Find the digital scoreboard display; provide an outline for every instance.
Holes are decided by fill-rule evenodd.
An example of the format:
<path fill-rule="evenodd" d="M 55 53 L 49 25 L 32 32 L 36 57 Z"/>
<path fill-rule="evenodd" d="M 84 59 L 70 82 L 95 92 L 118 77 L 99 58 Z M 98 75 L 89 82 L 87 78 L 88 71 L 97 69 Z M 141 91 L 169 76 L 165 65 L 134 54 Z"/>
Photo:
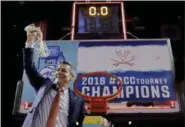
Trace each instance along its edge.
<path fill-rule="evenodd" d="M 80 5 L 78 9 L 78 26 L 77 33 L 100 33 L 98 34 L 107 33 L 120 34 L 119 24 L 120 16 L 121 16 L 119 12 L 119 5 Z"/>
<path fill-rule="evenodd" d="M 72 32 L 72 37 L 73 35 L 75 39 L 78 39 L 80 36 L 80 39 L 107 39 L 110 37 L 115 37 L 112 39 L 120 38 L 124 39 L 125 37 L 125 31 L 124 33 L 125 26 L 125 22 L 123 8 L 119 2 L 118 3 L 94 2 L 90 3 L 76 3 L 73 7 L 74 11 L 73 12 L 73 23 L 72 25 L 74 29 Z"/>

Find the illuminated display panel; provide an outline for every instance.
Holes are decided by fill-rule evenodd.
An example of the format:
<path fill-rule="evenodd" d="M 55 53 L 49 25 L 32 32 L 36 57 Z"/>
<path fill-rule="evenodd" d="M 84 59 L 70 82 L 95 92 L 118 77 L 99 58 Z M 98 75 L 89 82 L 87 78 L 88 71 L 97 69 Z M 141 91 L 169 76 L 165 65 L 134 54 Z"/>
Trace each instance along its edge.
<path fill-rule="evenodd" d="M 110 3 L 96 2 L 93 2 L 89 3 L 76 3 L 73 7 L 74 11 L 73 12 L 73 18 L 74 22 L 72 25 L 74 29 L 73 31 L 72 29 L 72 40 L 75 39 L 108 39 L 110 38 L 115 39 L 120 38 L 124 39 L 126 38 L 124 28 L 125 30 L 125 21 L 122 6 L 121 2 Z"/>
<path fill-rule="evenodd" d="M 114 100 L 108 101 L 108 113 L 116 113 L 120 114 L 131 113 L 176 113 L 180 111 L 180 106 L 181 104 L 179 98 L 171 98 L 175 96 L 175 91 L 171 88 L 173 88 L 173 81 L 172 77 L 173 71 L 173 64 L 172 56 L 167 51 L 171 51 L 168 47 L 164 47 L 164 40 L 144 40 L 139 39 L 135 40 L 103 40 L 99 41 L 95 40 L 63 41 L 47 41 L 48 48 L 51 52 L 49 57 L 43 58 L 42 57 L 38 58 L 36 52 L 33 57 L 39 72 L 43 77 L 51 79 L 53 82 L 55 79 L 55 71 L 58 64 L 67 59 L 74 65 L 75 70 L 78 74 L 82 72 L 84 73 L 93 72 L 103 69 L 102 72 L 107 72 L 108 68 L 112 69 L 109 73 L 115 74 L 124 82 L 122 91 L 120 95 Z M 76 88 L 87 95 L 104 95 L 116 92 L 117 86 L 118 85 L 114 85 L 115 82 L 99 75 L 93 75 L 96 77 L 88 76 L 79 82 Z M 36 96 L 36 92 L 31 85 L 26 73 L 24 72 L 22 81 L 17 86 L 14 104 L 14 114 L 19 113 L 23 114 L 27 114 L 31 109 L 34 99 Z M 167 66 L 171 68 L 168 70 L 164 70 L 164 68 Z M 143 63 L 139 65 L 136 63 L 143 61 Z M 69 85 L 74 89 L 73 83 Z M 119 71 L 114 71 L 118 66 Z M 87 104 L 85 109 L 89 110 Z M 151 58 L 155 61 L 147 60 Z M 146 46 L 150 46 L 148 49 L 147 51 Z M 158 58 L 152 56 L 160 56 Z M 120 65 L 127 67 L 119 67 Z M 130 71 L 134 67 L 134 71 Z M 146 55 L 143 55 L 143 50 Z M 150 68 L 146 69 L 148 65 Z M 142 66 L 145 66 L 144 70 Z M 165 71 L 158 71 L 159 70 L 163 70 Z M 152 48 L 157 48 L 155 50 Z M 132 59 L 135 57 L 137 59 Z M 131 67 L 130 65 L 134 63 Z M 83 70 L 87 70 L 86 72 Z"/>
<path fill-rule="evenodd" d="M 77 33 L 96 33 L 100 34 L 103 33 L 107 33 L 120 34 L 119 23 L 120 16 L 118 10 L 118 5 L 111 5 L 106 6 L 100 5 L 81 5 L 78 9 L 78 22 Z"/>

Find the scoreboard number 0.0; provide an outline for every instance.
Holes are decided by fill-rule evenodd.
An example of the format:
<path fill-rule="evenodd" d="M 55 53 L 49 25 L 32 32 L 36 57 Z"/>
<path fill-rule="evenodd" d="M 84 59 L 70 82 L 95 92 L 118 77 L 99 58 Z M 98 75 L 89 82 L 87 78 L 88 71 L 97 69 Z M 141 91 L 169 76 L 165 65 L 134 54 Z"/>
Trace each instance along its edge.
<path fill-rule="evenodd" d="M 94 16 L 99 15 L 104 16 L 108 15 L 108 7 L 104 6 L 100 7 L 100 12 L 101 13 L 97 12 L 97 8 L 93 6 L 89 7 L 89 14 L 90 16 Z"/>

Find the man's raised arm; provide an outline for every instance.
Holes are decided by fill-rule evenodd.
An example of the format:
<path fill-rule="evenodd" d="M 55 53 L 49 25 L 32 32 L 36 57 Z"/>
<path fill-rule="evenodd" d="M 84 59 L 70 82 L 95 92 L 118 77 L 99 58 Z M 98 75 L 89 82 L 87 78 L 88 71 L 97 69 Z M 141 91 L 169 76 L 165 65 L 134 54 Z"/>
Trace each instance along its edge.
<path fill-rule="evenodd" d="M 37 91 L 44 83 L 45 85 L 45 83 L 47 79 L 46 79 L 40 75 L 40 73 L 38 72 L 33 59 L 34 53 L 34 44 L 35 38 L 34 33 L 32 33 L 28 32 L 27 35 L 26 48 L 25 46 L 24 53 L 24 65 L 26 73 L 31 84 L 35 89 Z M 42 34 L 41 32 L 40 35 Z"/>

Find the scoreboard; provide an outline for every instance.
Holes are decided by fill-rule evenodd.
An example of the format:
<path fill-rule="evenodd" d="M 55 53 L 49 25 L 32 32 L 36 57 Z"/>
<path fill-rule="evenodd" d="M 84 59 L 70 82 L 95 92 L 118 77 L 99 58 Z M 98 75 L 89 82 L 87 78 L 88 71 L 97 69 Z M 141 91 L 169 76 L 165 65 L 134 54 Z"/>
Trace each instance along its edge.
<path fill-rule="evenodd" d="M 110 38 L 115 39 L 115 38 L 120 39 L 126 39 L 126 31 L 125 18 L 124 11 L 123 2 L 113 2 L 109 3 L 103 2 L 92 2 L 88 3 L 82 2 L 75 2 L 73 5 L 73 12 L 72 23 L 71 36 L 71 40 L 83 39 L 106 39 Z"/>

